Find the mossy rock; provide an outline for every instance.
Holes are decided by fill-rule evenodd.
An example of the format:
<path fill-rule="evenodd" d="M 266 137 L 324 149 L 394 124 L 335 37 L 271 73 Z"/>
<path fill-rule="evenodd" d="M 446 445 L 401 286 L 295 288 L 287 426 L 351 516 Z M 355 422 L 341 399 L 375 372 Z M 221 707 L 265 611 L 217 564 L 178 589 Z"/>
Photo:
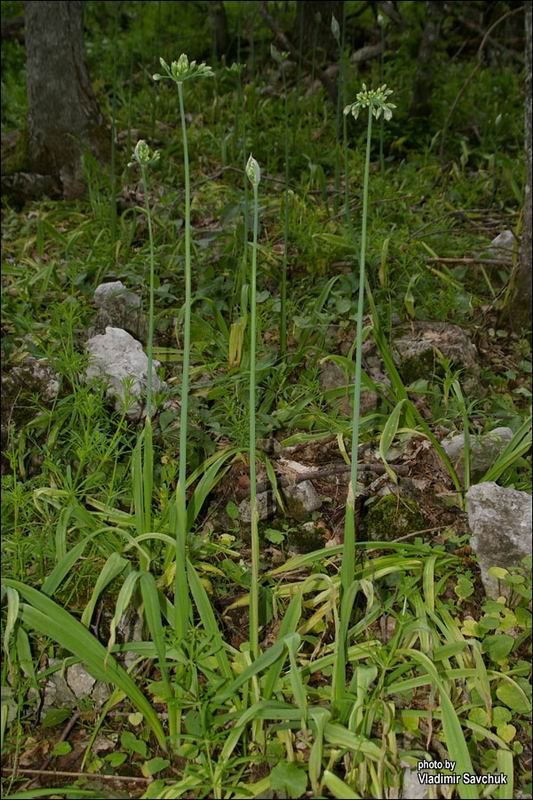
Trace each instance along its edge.
<path fill-rule="evenodd" d="M 301 554 L 309 553 L 324 547 L 326 541 L 324 528 L 312 521 L 301 524 L 296 528 L 292 528 L 287 538 L 287 543 L 291 549 Z"/>
<path fill-rule="evenodd" d="M 415 531 L 424 529 L 426 522 L 416 503 L 410 499 L 390 493 L 369 506 L 363 522 L 363 532 L 366 539 L 373 541 L 390 541 Z"/>

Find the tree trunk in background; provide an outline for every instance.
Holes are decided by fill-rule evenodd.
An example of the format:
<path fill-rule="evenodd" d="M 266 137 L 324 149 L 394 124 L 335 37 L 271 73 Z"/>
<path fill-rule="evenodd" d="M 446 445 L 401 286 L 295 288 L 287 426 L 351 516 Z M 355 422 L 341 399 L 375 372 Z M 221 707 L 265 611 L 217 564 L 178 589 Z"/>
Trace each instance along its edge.
<path fill-rule="evenodd" d="M 428 117 L 431 112 L 431 93 L 433 84 L 435 57 L 435 51 L 440 37 L 441 27 L 445 11 L 443 1 L 429 0 L 426 4 L 426 19 L 420 42 L 418 53 L 418 65 L 409 114 L 410 118 L 414 120 Z"/>
<path fill-rule="evenodd" d="M 523 214 L 523 220 L 519 264 L 514 293 L 510 306 L 510 321 L 513 328 L 517 331 L 530 330 L 532 326 L 532 171 L 532 40 L 532 3 L 526 3 L 525 8 L 525 141 L 526 181 Z"/>
<path fill-rule="evenodd" d="M 214 51 L 216 61 L 218 62 L 222 56 L 227 54 L 229 43 L 229 39 L 227 19 L 224 4 L 221 0 L 212 0 L 208 4 L 208 13 L 213 35 Z"/>
<path fill-rule="evenodd" d="M 296 17 L 293 32 L 291 38 L 299 47 L 300 41 L 300 31 L 302 36 L 302 45 L 304 53 L 310 59 L 310 49 L 316 41 L 317 46 L 327 50 L 335 51 L 337 46 L 331 31 L 331 17 L 335 16 L 340 25 L 342 20 L 344 0 L 298 0 Z"/>
<path fill-rule="evenodd" d="M 26 0 L 25 5 L 25 33 L 27 60 L 27 81 L 29 112 L 28 119 L 28 155 L 32 171 L 46 175 L 60 175 L 65 197 L 76 197 L 83 194 L 81 155 L 88 150 L 97 158 L 105 158 L 108 154 L 109 140 L 92 88 L 85 63 L 83 48 L 83 2 L 72 0 L 66 2 L 42 0 Z"/>

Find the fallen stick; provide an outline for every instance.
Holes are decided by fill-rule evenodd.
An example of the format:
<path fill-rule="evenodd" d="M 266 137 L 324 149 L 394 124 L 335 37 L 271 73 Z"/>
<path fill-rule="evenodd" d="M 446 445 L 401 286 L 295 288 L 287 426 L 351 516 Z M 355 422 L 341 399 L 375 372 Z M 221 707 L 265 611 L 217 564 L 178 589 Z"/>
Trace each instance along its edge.
<path fill-rule="evenodd" d="M 314 480 L 350 472 L 351 466 L 347 464 L 333 464 L 324 468 L 295 474 L 293 478 L 282 476 L 278 477 L 278 483 L 283 487 L 293 486 L 307 480 Z M 360 464 L 357 470 L 365 472 L 372 472 L 378 475 L 386 474 L 387 470 L 382 463 L 370 463 L 368 464 Z M 409 473 L 409 468 L 404 465 L 397 465 L 391 464 L 390 466 L 398 475 L 407 476 Z M 266 491 L 271 487 L 270 480 L 264 480 L 257 483 L 256 490 L 258 493 Z"/>
<path fill-rule="evenodd" d="M 428 262 L 434 263 L 457 264 L 479 264 L 493 266 L 512 266 L 512 262 L 508 260 L 479 258 L 471 257 L 456 258 L 438 257 L 427 258 Z"/>
<path fill-rule="evenodd" d="M 113 775 L 108 775 L 97 773 L 77 772 L 54 770 L 47 770 L 19 768 L 16 771 L 9 768 L 2 768 L 2 774 L 9 776 L 13 775 L 29 775 L 55 777 L 64 777 L 77 779 L 81 778 L 96 779 L 104 781 L 140 782 L 145 783 L 150 783 L 153 778 Z"/>

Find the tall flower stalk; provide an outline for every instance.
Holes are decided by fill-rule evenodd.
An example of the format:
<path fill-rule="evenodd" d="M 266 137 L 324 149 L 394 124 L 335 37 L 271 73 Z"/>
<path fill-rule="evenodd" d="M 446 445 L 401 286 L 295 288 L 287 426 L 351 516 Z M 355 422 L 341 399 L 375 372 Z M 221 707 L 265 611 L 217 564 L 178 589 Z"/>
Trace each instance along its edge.
<path fill-rule="evenodd" d="M 210 67 L 189 60 L 186 54 L 181 54 L 178 60 L 169 65 L 161 58 L 160 63 L 165 75 L 155 74 L 153 77 L 155 81 L 170 79 L 176 84 L 178 91 L 183 147 L 184 178 L 185 186 L 185 301 L 181 403 L 180 423 L 179 474 L 177 494 L 176 567 L 174 605 L 174 627 L 178 640 L 182 639 L 187 632 L 190 602 L 187 586 L 186 561 L 186 538 L 188 529 L 186 499 L 188 407 L 190 357 L 190 342 L 192 282 L 191 271 L 190 178 L 187 132 L 184 105 L 183 82 L 199 77 L 212 77 L 213 73 Z"/>
<path fill-rule="evenodd" d="M 369 178 L 372 128 L 373 118 L 379 119 L 382 115 L 386 121 L 392 117 L 393 104 L 388 102 L 388 97 L 393 92 L 384 85 L 376 90 L 368 90 L 363 83 L 363 90 L 357 94 L 356 101 L 344 108 L 344 115 L 352 114 L 356 120 L 361 110 L 368 109 L 366 150 L 364 170 L 362 219 L 359 270 L 358 299 L 356 317 L 356 335 L 355 374 L 352 425 L 351 458 L 351 469 L 345 517 L 343 557 L 341 571 L 341 596 L 344 601 L 354 579 L 355 569 L 355 500 L 357 493 L 358 459 L 360 411 L 362 343 L 365 279 Z M 348 630 L 348 620 L 342 617 L 351 614 L 351 604 L 347 603 L 341 607 L 341 630 Z M 342 694 L 345 681 L 337 680 L 337 692 Z M 347 645 L 343 640 L 339 645 L 343 648 Z M 344 658 L 340 659 L 344 671 Z"/>
<path fill-rule="evenodd" d="M 284 237 L 283 256 L 280 291 L 280 319 L 279 336 L 280 358 L 285 359 L 287 352 L 287 284 L 288 250 L 289 206 L 289 138 L 288 105 L 287 80 L 286 81 L 285 63 L 288 53 L 280 53 L 272 44 L 271 54 L 275 61 L 279 64 L 282 76 L 284 97 L 284 199 L 283 203 L 284 209 Z"/>
<path fill-rule="evenodd" d="M 135 162 L 139 165 L 145 203 L 145 211 L 147 219 L 149 239 L 150 259 L 149 288 L 149 305 L 147 351 L 148 364 L 147 385 L 147 398 L 146 407 L 147 419 L 151 419 L 153 400 L 153 344 L 154 322 L 154 296 L 155 274 L 155 252 L 152 217 L 149 199 L 147 173 L 148 168 L 157 163 L 160 157 L 159 151 L 151 151 L 145 140 L 139 140 L 132 155 L 131 167 Z"/>
<path fill-rule="evenodd" d="M 249 613 L 249 637 L 251 651 L 254 659 L 258 657 L 259 651 L 259 547 L 258 514 L 256 498 L 256 429 L 255 420 L 256 398 L 256 281 L 257 265 L 258 213 L 258 188 L 261 177 L 261 172 L 258 162 L 250 155 L 246 168 L 246 173 L 253 189 L 253 240 L 250 285 L 250 371 L 249 394 L 249 468 L 250 490 L 252 565 Z"/>

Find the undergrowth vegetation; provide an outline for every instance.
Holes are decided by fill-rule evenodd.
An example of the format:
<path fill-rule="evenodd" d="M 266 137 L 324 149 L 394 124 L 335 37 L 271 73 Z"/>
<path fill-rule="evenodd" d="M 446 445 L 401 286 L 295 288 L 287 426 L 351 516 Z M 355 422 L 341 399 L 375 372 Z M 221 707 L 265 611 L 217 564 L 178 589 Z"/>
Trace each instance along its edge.
<path fill-rule="evenodd" d="M 451 33 L 447 44 L 455 59 L 438 50 L 430 114 L 422 123 L 409 117 L 421 3 L 403 3 L 409 26 L 400 37 L 387 25 L 385 57 L 356 65 L 336 19 L 328 46 L 340 62 L 337 107 L 311 73 L 316 67 L 275 49 L 268 28 L 252 29 L 258 3 L 226 2 L 237 63 L 208 57 L 202 3 L 91 3 L 87 4 L 87 59 L 98 101 L 115 135 L 111 167 L 85 156 L 86 200 L 3 205 L 2 356 L 6 375 L 30 356 L 44 360 L 57 377 L 58 390 L 50 400 L 30 389 L 2 422 L 3 644 L 1 724 L 5 796 L 129 796 L 151 798 L 396 797 L 420 760 L 454 762 L 442 774 L 505 775 L 504 785 L 451 784 L 445 796 L 510 798 L 531 793 L 531 562 L 492 572 L 500 592 L 488 599 L 470 543 L 464 495 L 482 480 L 529 492 L 531 481 L 531 348 L 525 332 L 514 332 L 502 322 L 512 265 L 480 257 L 504 228 L 520 235 L 524 176 L 521 71 L 512 59 L 482 65 L 448 124 L 448 113 L 476 56 Z M 101 381 L 85 379 L 95 287 L 118 280 L 142 298 L 148 360 L 145 413 L 132 420 L 128 386 L 121 408 L 114 408 Z M 395 340 L 428 319 L 467 329 L 480 357 L 474 374 L 435 348 L 431 362 L 410 371 L 397 363 Z M 24 46 L 8 42 L 2 83 L 3 133 L 24 129 Z M 51 681 L 79 664 L 108 689 L 100 704 L 87 696 L 68 709 L 42 704 Z M 323 506 L 304 517 L 291 511 L 284 492 L 292 458 L 316 472 Z M 512 429 L 505 447 L 476 472 L 472 441 L 500 425 Z M 449 458 L 442 441 L 460 431 L 464 436 L 463 464 Z M 266 521 L 258 511 L 258 496 L 267 494 L 276 511 Z M 139 636 L 124 635 L 124 618 L 133 613 L 140 621 Z M 374 30 L 370 6 L 358 18 L 359 32 Z M 413 478 L 414 497 L 401 490 L 405 476 Z M 324 377 L 330 367 L 342 376 L 333 386 Z M 18 3 L 1 3 L 6 12 L 18 11 Z M 38 770 L 49 773 L 35 789 Z"/>

